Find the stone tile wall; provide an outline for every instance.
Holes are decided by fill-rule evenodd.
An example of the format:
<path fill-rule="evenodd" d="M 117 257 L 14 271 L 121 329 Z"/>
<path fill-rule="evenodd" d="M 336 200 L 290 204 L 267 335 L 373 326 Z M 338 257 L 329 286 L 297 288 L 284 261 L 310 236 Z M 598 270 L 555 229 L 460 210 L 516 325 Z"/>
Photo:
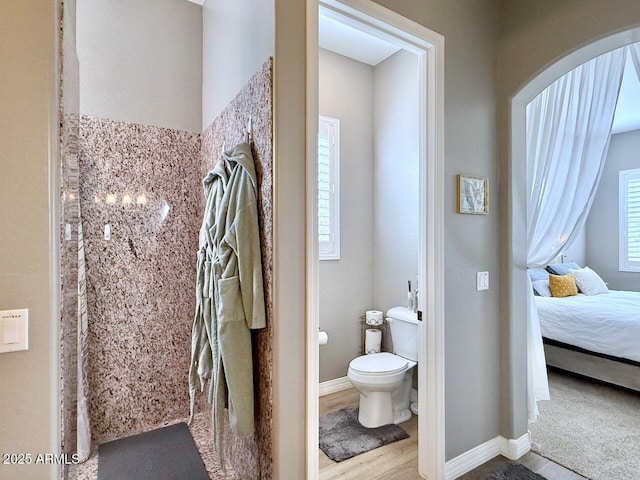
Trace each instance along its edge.
<path fill-rule="evenodd" d="M 265 329 L 252 332 L 256 431 L 253 437 L 245 438 L 235 437 L 228 429 L 226 443 L 226 457 L 241 479 L 270 479 L 272 472 L 272 388 L 273 356 L 272 352 L 273 324 L 272 280 L 273 270 L 273 184 L 272 180 L 273 164 L 273 126 L 272 95 L 273 85 L 272 60 L 268 59 L 225 109 L 203 133 L 202 140 L 203 175 L 214 166 L 224 146 L 229 147 L 242 140 L 250 115 L 252 122 L 252 147 L 259 187 L 259 212 L 267 325 Z"/>
<path fill-rule="evenodd" d="M 252 333 L 254 363 L 256 433 L 250 438 L 236 438 L 228 429 L 225 456 L 240 478 L 269 479 L 272 472 L 272 341 L 273 334 L 272 293 L 272 179 L 273 161 L 272 62 L 270 58 L 214 122 L 201 134 L 85 116 L 67 122 L 72 129 L 64 135 L 78 131 L 77 152 L 65 136 L 62 140 L 63 148 L 70 148 L 68 158 L 80 164 L 62 174 L 65 192 L 72 187 L 80 198 L 85 246 L 89 318 L 90 412 L 94 444 L 133 434 L 188 415 L 188 373 L 191 332 L 195 303 L 195 262 L 204 203 L 202 177 L 213 167 L 222 148 L 242 140 L 249 116 L 252 120 L 252 142 L 259 188 L 261 239 L 267 319 L 267 328 Z M 64 422 L 72 431 L 75 375 L 74 318 L 70 309 L 63 318 L 63 381 L 68 387 L 63 396 Z M 73 253 L 78 244 L 72 240 L 63 244 L 63 263 L 68 265 L 63 283 L 69 296 L 73 295 Z M 105 240 L 105 224 L 110 228 L 110 239 Z M 206 403 L 200 399 L 200 409 L 207 409 Z"/>
<path fill-rule="evenodd" d="M 86 262 L 89 327 L 89 356 L 90 412 L 93 442 L 99 443 L 141 431 L 167 421 L 188 415 L 188 372 L 191 331 L 194 313 L 195 265 L 198 237 L 198 218 L 202 196 L 200 168 L 200 134 L 83 116 L 80 120 L 80 187 Z M 105 239 L 105 224 L 110 226 L 110 240 Z"/>

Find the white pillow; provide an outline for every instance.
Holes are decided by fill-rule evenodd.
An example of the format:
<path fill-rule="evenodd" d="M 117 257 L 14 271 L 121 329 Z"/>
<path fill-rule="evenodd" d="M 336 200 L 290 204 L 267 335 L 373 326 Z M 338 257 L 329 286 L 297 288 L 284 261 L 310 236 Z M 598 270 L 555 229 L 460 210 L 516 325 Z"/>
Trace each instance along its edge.
<path fill-rule="evenodd" d="M 599 275 L 588 267 L 585 267 L 581 269 L 571 269 L 568 271 L 574 275 L 576 284 L 582 293 L 586 295 L 595 295 L 604 293 L 608 293 L 608 289 L 605 283 Z"/>
<path fill-rule="evenodd" d="M 553 293 L 551 293 L 548 280 L 540 279 L 542 280 L 537 280 L 532 282 L 532 286 L 535 291 L 539 296 L 544 297 L 551 297 Z"/>

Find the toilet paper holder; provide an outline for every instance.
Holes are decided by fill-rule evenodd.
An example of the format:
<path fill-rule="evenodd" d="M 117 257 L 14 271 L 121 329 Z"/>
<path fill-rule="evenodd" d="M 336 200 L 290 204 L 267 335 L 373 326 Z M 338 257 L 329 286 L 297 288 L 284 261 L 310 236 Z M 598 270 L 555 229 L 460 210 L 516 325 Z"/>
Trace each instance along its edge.
<path fill-rule="evenodd" d="M 391 341 L 389 324 L 385 317 L 381 325 L 373 326 L 366 323 L 366 319 L 365 315 L 362 315 L 360 325 L 361 323 L 361 337 L 360 354 L 362 355 L 366 354 L 366 330 L 372 328 L 378 329 L 382 331 L 381 352 L 392 352 L 392 341 Z"/>

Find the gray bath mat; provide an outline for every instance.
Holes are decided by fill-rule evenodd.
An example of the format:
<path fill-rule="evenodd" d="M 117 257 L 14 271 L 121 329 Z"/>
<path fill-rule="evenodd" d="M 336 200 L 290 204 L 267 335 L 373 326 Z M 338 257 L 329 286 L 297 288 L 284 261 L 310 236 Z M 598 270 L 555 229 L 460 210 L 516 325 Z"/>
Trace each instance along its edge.
<path fill-rule="evenodd" d="M 515 463 L 510 463 L 501 468 L 487 477 L 486 480 L 546 480 L 546 478 L 532 471 L 523 465 Z"/>
<path fill-rule="evenodd" d="M 404 439 L 409 438 L 409 434 L 402 428 L 394 424 L 386 425 L 375 428 L 367 428 L 358 423 L 358 407 L 347 407 L 320 417 L 319 428 L 319 445 L 321 450 L 334 461 L 339 462 L 382 446 Z"/>
<path fill-rule="evenodd" d="M 184 422 L 174 425 L 135 435 L 99 445 L 98 454 L 98 480 L 210 480 L 199 453 L 187 426 Z"/>

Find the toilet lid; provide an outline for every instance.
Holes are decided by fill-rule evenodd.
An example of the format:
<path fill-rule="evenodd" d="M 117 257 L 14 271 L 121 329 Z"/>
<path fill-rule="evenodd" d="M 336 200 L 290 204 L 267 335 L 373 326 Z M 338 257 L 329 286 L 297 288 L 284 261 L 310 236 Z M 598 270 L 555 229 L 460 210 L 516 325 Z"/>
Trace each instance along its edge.
<path fill-rule="evenodd" d="M 408 363 L 407 360 L 402 357 L 386 352 L 376 354 L 366 355 L 358 357 L 350 362 L 350 367 L 357 372 L 365 374 L 392 374 L 406 369 Z"/>

